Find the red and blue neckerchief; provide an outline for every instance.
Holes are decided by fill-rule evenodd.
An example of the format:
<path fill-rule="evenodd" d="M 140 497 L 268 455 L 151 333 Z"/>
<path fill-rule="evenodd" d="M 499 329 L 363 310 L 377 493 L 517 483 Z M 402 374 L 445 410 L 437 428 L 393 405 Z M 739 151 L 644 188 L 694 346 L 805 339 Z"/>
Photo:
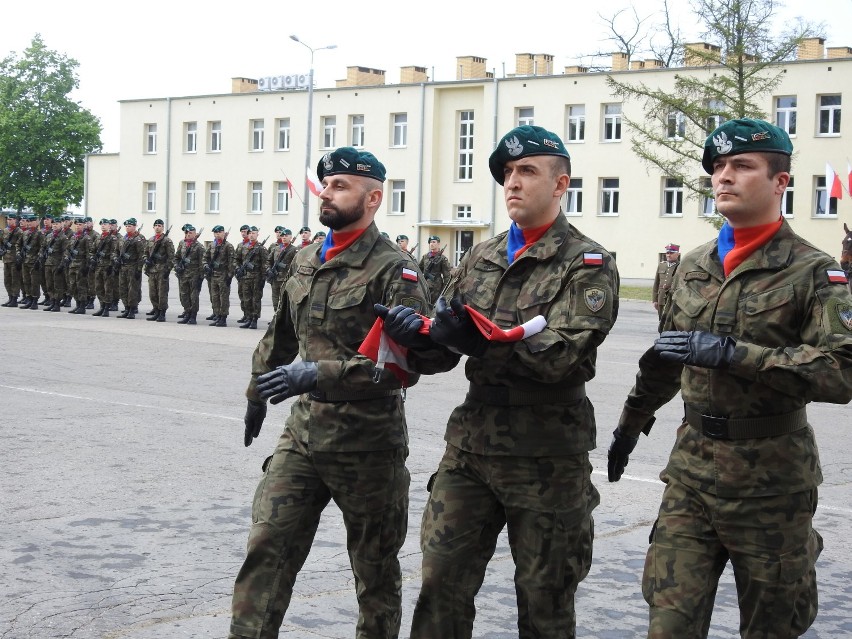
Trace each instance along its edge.
<path fill-rule="evenodd" d="M 507 260 L 510 265 L 525 251 L 533 244 L 538 241 L 551 226 L 552 222 L 546 225 L 526 230 L 519 228 L 516 223 L 512 222 L 508 233 L 507 246 Z"/>
<path fill-rule="evenodd" d="M 345 232 L 336 232 L 330 229 L 326 236 L 319 253 L 321 264 L 333 258 L 354 243 L 364 232 L 366 228 L 353 231 Z"/>
<path fill-rule="evenodd" d="M 723 265 L 724 272 L 726 277 L 738 266 L 743 262 L 756 250 L 767 243 L 777 232 L 784 221 L 780 216 L 777 221 L 767 224 L 750 227 L 738 228 L 732 228 L 726 221 L 720 229 L 717 246 L 719 257 Z"/>

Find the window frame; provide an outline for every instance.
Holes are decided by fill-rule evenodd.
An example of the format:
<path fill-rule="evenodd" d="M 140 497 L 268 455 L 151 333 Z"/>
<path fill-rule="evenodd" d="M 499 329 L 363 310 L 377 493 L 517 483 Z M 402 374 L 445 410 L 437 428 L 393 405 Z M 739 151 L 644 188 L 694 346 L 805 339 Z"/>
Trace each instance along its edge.
<path fill-rule="evenodd" d="M 568 105 L 567 123 L 566 130 L 566 141 L 570 143 L 580 143 L 585 141 L 586 108 L 584 104 L 578 105 Z M 572 127 L 576 127 L 576 137 L 572 135 Z M 581 113 L 573 113 L 574 108 L 583 110 Z"/>
<path fill-rule="evenodd" d="M 683 213 L 684 193 L 684 188 L 683 181 L 666 175 L 662 180 L 662 211 L 661 215 L 664 217 L 682 217 Z"/>
<path fill-rule="evenodd" d="M 263 192 L 262 181 L 249 181 L 249 209 L 248 213 L 254 215 L 259 215 L 263 213 Z"/>
<path fill-rule="evenodd" d="M 783 95 L 779 96 L 775 96 L 774 102 L 775 110 L 775 125 L 782 129 L 791 137 L 796 137 L 798 102 L 797 95 Z M 793 104 L 790 106 L 781 106 L 781 100 L 792 100 Z"/>
<path fill-rule="evenodd" d="M 390 202 L 389 215 L 404 215 L 406 211 L 406 187 L 405 180 L 390 180 L 390 194 L 391 192 Z"/>
<path fill-rule="evenodd" d="M 149 213 L 155 213 L 157 209 L 157 182 L 144 182 L 145 198 L 145 211 Z"/>
<path fill-rule="evenodd" d="M 469 182 L 473 181 L 474 148 L 475 140 L 475 113 L 473 109 L 459 110 L 457 120 L 458 124 L 457 135 L 458 133 L 457 141 L 458 145 L 457 154 L 457 166 L 456 181 L 461 182 Z"/>
<path fill-rule="evenodd" d="M 276 151 L 290 151 L 290 118 L 288 117 L 276 119 Z"/>
<path fill-rule="evenodd" d="M 394 148 L 402 148 L 407 147 L 407 131 L 408 127 L 407 112 L 402 113 L 395 113 L 391 114 L 392 120 L 392 133 L 391 146 Z"/>
<path fill-rule="evenodd" d="M 350 134 L 351 136 L 350 145 L 355 148 L 364 148 L 365 144 L 365 114 L 354 114 L 350 116 Z"/>
<path fill-rule="evenodd" d="M 197 196 L 196 181 L 185 181 L 183 184 L 183 203 L 184 205 L 183 212 L 191 214 L 196 212 L 197 208 Z"/>
<path fill-rule="evenodd" d="M 251 137 L 250 152 L 264 152 L 265 134 L 265 120 L 261 118 L 262 119 L 251 119 Z"/>
<path fill-rule="evenodd" d="M 601 177 L 600 180 L 600 185 L 599 216 L 616 216 L 620 214 L 619 208 L 620 202 L 620 178 Z M 615 185 L 609 184 L 606 182 L 615 182 Z M 609 200 L 609 207 L 605 206 Z"/>
<path fill-rule="evenodd" d="M 817 136 L 822 137 L 836 137 L 841 134 L 841 130 L 842 94 L 830 93 L 832 94 L 821 94 L 817 95 L 818 100 L 817 119 Z M 824 100 L 828 98 L 837 98 L 837 104 L 823 104 Z M 825 123 L 828 130 L 823 132 L 823 114 L 828 115 L 828 119 Z"/>
<path fill-rule="evenodd" d="M 209 121 L 209 152 L 214 153 L 220 153 L 222 150 L 222 123 L 220 119 L 215 121 Z"/>
<path fill-rule="evenodd" d="M 583 210 L 583 178 L 579 178 L 571 177 L 569 181 L 569 185 L 563 197 L 564 206 L 563 211 L 566 216 L 582 216 Z"/>
<path fill-rule="evenodd" d="M 336 116 L 332 115 L 328 116 L 322 116 L 321 120 L 322 136 L 322 149 L 334 149 L 336 146 L 336 130 L 337 126 L 336 121 Z"/>
<path fill-rule="evenodd" d="M 290 194 L 289 182 L 286 180 L 275 181 L 275 207 L 272 214 L 279 215 L 289 214 Z"/>
<path fill-rule="evenodd" d="M 207 212 L 213 214 L 218 214 L 221 210 L 221 183 L 218 181 L 209 181 L 206 188 L 207 192 Z"/>
<path fill-rule="evenodd" d="M 146 141 L 145 146 L 145 154 L 152 155 L 157 154 L 158 132 L 158 127 L 157 123 L 146 123 L 145 126 Z"/>
<path fill-rule="evenodd" d="M 838 198 L 828 197 L 828 190 L 826 176 L 822 176 L 815 176 L 814 200 L 813 201 L 813 212 L 812 217 L 816 219 L 837 219 Z M 824 207 L 827 199 L 827 206 L 824 212 L 820 213 L 820 206 L 822 201 Z"/>
<path fill-rule="evenodd" d="M 528 107 L 518 107 L 516 111 L 516 116 L 517 126 L 533 126 L 535 117 L 535 109 L 532 105 Z"/>
<path fill-rule="evenodd" d="M 195 121 L 186 122 L 184 128 L 184 141 L 185 145 L 184 152 L 187 153 L 193 154 L 197 153 L 198 127 Z"/>
<path fill-rule="evenodd" d="M 607 103 L 603 105 L 603 119 L 602 142 L 607 143 L 622 142 L 622 130 L 623 108 L 622 103 Z M 611 112 L 610 108 L 617 108 L 618 112 Z"/>

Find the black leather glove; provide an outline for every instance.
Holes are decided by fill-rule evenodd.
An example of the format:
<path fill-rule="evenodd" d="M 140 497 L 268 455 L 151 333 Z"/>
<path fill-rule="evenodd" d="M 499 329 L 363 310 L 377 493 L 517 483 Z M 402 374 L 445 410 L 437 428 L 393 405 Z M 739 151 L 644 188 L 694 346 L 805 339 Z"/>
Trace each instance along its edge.
<path fill-rule="evenodd" d="M 317 366 L 315 362 L 298 362 L 287 365 L 281 366 L 257 377 L 257 390 L 260 397 L 265 400 L 269 400 L 273 404 L 277 404 L 290 397 L 314 390 L 317 384 Z"/>
<path fill-rule="evenodd" d="M 244 443 L 246 447 L 250 446 L 254 438 L 258 436 L 263 422 L 267 413 L 267 405 L 263 402 L 256 402 L 248 399 L 247 404 L 246 413 L 244 419 L 245 426 Z"/>
<path fill-rule="evenodd" d="M 480 358 L 488 346 L 488 341 L 480 332 L 473 322 L 464 308 L 462 299 L 458 296 L 453 297 L 448 307 L 445 297 L 438 297 L 435 309 L 437 313 L 430 326 L 430 338 L 435 342 L 463 354 Z"/>
<path fill-rule="evenodd" d="M 616 482 L 620 479 L 629 460 L 629 456 L 637 445 L 638 438 L 631 437 L 622 433 L 620 429 L 616 428 L 613 433 L 613 438 L 608 451 L 608 482 Z"/>
<path fill-rule="evenodd" d="M 374 304 L 376 315 L 384 319 L 384 332 L 392 339 L 402 346 L 414 349 L 427 349 L 432 347 L 433 343 L 429 336 L 418 331 L 423 325 L 423 320 L 412 308 L 397 304 L 392 310 L 380 304 Z"/>
<path fill-rule="evenodd" d="M 733 358 L 736 345 L 735 338 L 728 336 L 723 337 L 704 331 L 664 331 L 655 342 L 654 349 L 662 359 L 681 362 L 687 365 L 713 369 L 727 369 Z"/>

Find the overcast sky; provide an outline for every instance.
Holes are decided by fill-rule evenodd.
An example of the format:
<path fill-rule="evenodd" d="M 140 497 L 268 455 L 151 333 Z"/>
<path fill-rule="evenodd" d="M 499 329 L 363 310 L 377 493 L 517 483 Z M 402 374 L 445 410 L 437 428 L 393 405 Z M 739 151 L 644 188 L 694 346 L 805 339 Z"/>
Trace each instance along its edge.
<path fill-rule="evenodd" d="M 521 15 L 522 4 L 501 0 L 485 2 L 379 0 L 306 2 L 289 0 L 220 3 L 207 0 L 150 0 L 124 3 L 113 0 L 5 0 L 0 15 L 0 55 L 21 54 L 39 32 L 47 47 L 77 60 L 80 87 L 73 97 L 102 120 L 104 152 L 119 151 L 119 100 L 229 93 L 231 78 L 308 72 L 311 52 L 287 36 L 294 33 L 314 49 L 333 44 L 337 49 L 316 51 L 314 58 L 316 87 L 333 87 L 336 80 L 345 78 L 347 66 L 363 66 L 385 70 L 387 84 L 399 82 L 399 67 L 414 65 L 425 67 L 429 76 L 438 81 L 455 79 L 456 57 L 472 55 L 487 58 L 487 68 L 499 77 L 515 71 L 515 53 L 546 53 L 554 56 L 554 70 L 559 73 L 566 65 L 595 63 L 590 54 L 615 50 L 601 15 L 609 17 L 625 6 L 624 0 L 558 0 L 526 6 L 552 5 L 552 10 L 543 14 Z M 788 0 L 777 21 L 766 28 L 777 29 L 783 19 L 801 15 L 814 22 L 827 23 L 826 46 L 852 46 L 852 0 Z M 659 22 L 662 0 L 633 0 L 638 15 L 651 24 Z M 686 39 L 698 39 L 694 19 L 681 0 L 669 0 L 675 7 Z M 631 8 L 621 18 L 625 27 L 632 25 Z"/>

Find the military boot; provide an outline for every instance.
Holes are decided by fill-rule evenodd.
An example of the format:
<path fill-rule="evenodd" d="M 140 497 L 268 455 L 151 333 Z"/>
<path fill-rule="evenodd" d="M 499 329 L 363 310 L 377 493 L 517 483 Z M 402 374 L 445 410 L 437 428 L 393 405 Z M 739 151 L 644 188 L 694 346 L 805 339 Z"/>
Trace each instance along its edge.
<path fill-rule="evenodd" d="M 186 312 L 188 311 L 183 311 L 182 313 L 178 315 L 178 318 L 181 319 L 186 319 L 188 313 Z"/>
<path fill-rule="evenodd" d="M 94 309 L 94 302 L 95 298 L 93 297 L 89 297 L 86 302 L 85 309 Z"/>
<path fill-rule="evenodd" d="M 185 311 L 177 317 L 181 318 L 176 322 L 179 324 L 185 324 L 189 323 L 191 315 L 191 313 Z"/>
<path fill-rule="evenodd" d="M 250 320 L 251 319 L 244 314 L 237 322 L 239 324 L 246 322 Z"/>
<path fill-rule="evenodd" d="M 15 298 L 15 301 L 13 305 L 13 298 L 10 296 L 8 300 L 0 306 L 4 307 L 8 307 L 17 306 L 17 298 Z"/>
<path fill-rule="evenodd" d="M 194 312 L 189 315 L 189 318 L 187 324 L 193 325 L 197 324 L 197 312 Z"/>
<path fill-rule="evenodd" d="M 214 321 L 218 320 L 218 315 L 216 315 L 215 313 L 205 318 L 206 321 Z"/>
<path fill-rule="evenodd" d="M 227 327 L 227 316 L 220 316 L 215 326 L 220 327 Z"/>
<path fill-rule="evenodd" d="M 104 312 L 105 308 L 105 304 L 101 303 L 98 310 L 92 314 L 94 315 L 92 316 L 102 316 Z"/>
<path fill-rule="evenodd" d="M 22 302 L 19 306 L 19 308 L 23 309 L 27 309 L 31 306 L 32 302 L 32 298 L 29 296 L 25 296 L 22 301 Z"/>
<path fill-rule="evenodd" d="M 149 321 L 155 321 L 159 314 L 159 309 L 155 308 L 154 308 L 147 312 L 146 311 L 146 316 L 148 316 L 146 319 Z"/>
<path fill-rule="evenodd" d="M 112 311 L 118 311 L 118 302 L 114 302 L 110 304 L 109 310 Z"/>
<path fill-rule="evenodd" d="M 71 312 L 75 314 L 86 314 L 86 301 L 84 300 L 80 300 L 77 304 L 76 308 L 72 311 Z"/>
<path fill-rule="evenodd" d="M 53 305 L 49 309 L 53 312 L 59 312 L 61 309 L 61 299 L 57 298 L 56 300 L 55 298 Z"/>
<path fill-rule="evenodd" d="M 110 304 L 104 304 L 103 306 L 103 310 L 102 317 L 108 317 L 110 316 L 110 312 L 112 308 Z"/>
<path fill-rule="evenodd" d="M 122 318 L 126 318 L 130 311 L 130 307 L 125 307 L 122 311 L 118 316 L 118 317 Z"/>
<path fill-rule="evenodd" d="M 38 310 L 38 298 L 37 296 L 33 298 L 32 297 L 32 302 L 29 308 L 31 310 Z"/>
<path fill-rule="evenodd" d="M 45 295 L 44 299 L 37 304 L 40 306 L 50 306 L 52 302 L 50 297 L 49 295 Z"/>
<path fill-rule="evenodd" d="M 65 295 L 62 301 L 61 306 L 64 307 L 70 307 L 72 298 L 71 295 Z"/>
<path fill-rule="evenodd" d="M 135 308 L 137 307 L 131 307 L 127 315 L 126 314 L 126 319 L 135 319 L 137 309 Z"/>
<path fill-rule="evenodd" d="M 160 310 L 156 318 L 157 323 L 158 322 L 165 322 L 166 320 L 166 311 L 164 310 Z"/>

